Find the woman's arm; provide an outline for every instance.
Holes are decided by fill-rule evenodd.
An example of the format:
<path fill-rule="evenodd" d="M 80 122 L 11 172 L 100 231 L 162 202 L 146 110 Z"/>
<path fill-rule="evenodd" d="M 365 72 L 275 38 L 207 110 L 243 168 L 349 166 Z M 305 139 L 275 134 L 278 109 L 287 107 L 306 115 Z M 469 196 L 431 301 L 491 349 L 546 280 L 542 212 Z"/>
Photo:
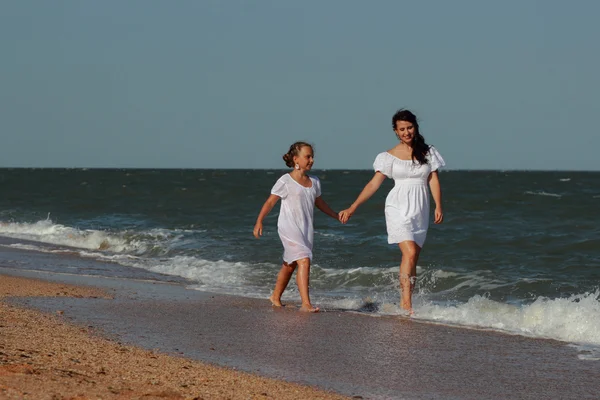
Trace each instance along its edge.
<path fill-rule="evenodd" d="M 341 222 L 345 224 L 350 218 L 356 210 L 360 205 L 368 200 L 379 188 L 385 179 L 386 177 L 382 172 L 377 171 L 369 183 L 366 185 L 352 205 L 347 209 L 340 211 L 338 218 Z"/>
<path fill-rule="evenodd" d="M 435 208 L 434 223 L 439 224 L 443 222 L 442 194 L 439 178 L 438 172 L 435 171 L 430 174 L 429 179 L 429 184 L 432 196 L 434 200 L 436 206 Z"/>
<path fill-rule="evenodd" d="M 338 214 L 330 208 L 330 206 L 323 200 L 321 196 L 320 196 L 315 199 L 315 206 L 324 213 L 329 216 L 337 220 L 338 220 Z"/>
<path fill-rule="evenodd" d="M 253 230 L 253 235 L 257 238 L 262 237 L 263 225 L 263 220 L 268 214 L 279 200 L 280 198 L 279 196 L 272 194 L 267 198 L 257 218 L 257 220 Z"/>

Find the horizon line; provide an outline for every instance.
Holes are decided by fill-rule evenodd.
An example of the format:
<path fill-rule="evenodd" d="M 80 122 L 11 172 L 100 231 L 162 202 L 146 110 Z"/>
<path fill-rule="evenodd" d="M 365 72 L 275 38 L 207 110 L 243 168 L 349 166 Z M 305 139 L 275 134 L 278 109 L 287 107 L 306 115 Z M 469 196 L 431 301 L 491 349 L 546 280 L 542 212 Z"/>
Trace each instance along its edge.
<path fill-rule="evenodd" d="M 222 170 L 235 171 L 282 171 L 290 169 L 288 168 L 252 168 L 212 167 L 208 168 L 204 167 L 10 167 L 0 166 L 0 170 L 205 170 L 218 171 Z M 438 171 L 443 172 L 534 172 L 600 172 L 600 169 L 595 170 L 581 169 L 558 169 L 516 168 L 512 169 L 502 168 L 495 169 L 489 168 L 443 168 Z M 317 168 L 312 171 L 355 171 L 360 172 L 369 171 L 373 171 L 372 168 L 365 169 L 357 168 Z"/>

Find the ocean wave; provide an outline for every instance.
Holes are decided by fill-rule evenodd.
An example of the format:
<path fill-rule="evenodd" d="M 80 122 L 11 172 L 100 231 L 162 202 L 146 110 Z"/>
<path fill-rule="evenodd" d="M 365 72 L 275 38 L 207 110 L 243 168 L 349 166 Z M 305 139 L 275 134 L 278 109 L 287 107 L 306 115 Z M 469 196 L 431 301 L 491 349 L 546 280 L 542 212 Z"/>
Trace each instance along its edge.
<path fill-rule="evenodd" d="M 80 229 L 54 223 L 50 218 L 33 223 L 7 222 L 0 222 L 0 235 L 6 237 L 78 249 L 89 250 L 96 250 L 111 253 L 142 255 L 150 253 L 157 255 L 167 255 L 170 249 L 182 243 L 185 235 L 201 233 L 206 231 L 201 229 L 171 229 L 157 228 L 140 231 L 121 230 L 113 232 L 88 229 Z"/>
<path fill-rule="evenodd" d="M 420 292 L 428 294 L 434 293 L 438 296 L 453 297 L 463 291 L 491 291 L 508 286 L 513 285 L 514 282 L 501 279 L 496 274 L 489 270 L 485 270 L 462 272 L 455 272 L 438 269 L 423 269 L 421 272 L 417 270 L 418 282 L 418 287 Z"/>
<path fill-rule="evenodd" d="M 347 269 L 320 268 L 321 273 L 327 277 L 346 276 L 351 276 L 366 275 L 370 276 L 379 275 L 386 275 L 390 273 L 398 273 L 398 265 L 393 267 L 358 267 Z M 422 269 L 419 266 L 418 269 Z"/>
<path fill-rule="evenodd" d="M 4 222 L 0 223 L 0 235 L 13 238 L 78 248 L 89 249 L 106 249 L 110 248 L 113 251 L 136 251 L 141 243 L 128 243 L 122 238 L 114 236 L 101 231 L 87 230 L 81 230 L 59 224 L 55 224 L 50 220 L 43 220 L 34 223 Z"/>
<path fill-rule="evenodd" d="M 419 319 L 480 328 L 486 328 L 526 336 L 558 340 L 586 345 L 600 346 L 600 289 L 593 292 L 587 292 L 564 298 L 553 299 L 545 297 L 539 297 L 529 304 L 518 306 L 494 301 L 485 296 L 477 295 L 472 297 L 465 303 L 453 305 L 439 305 L 428 303 L 425 299 L 415 307 Z"/>
<path fill-rule="evenodd" d="M 466 300 L 465 293 L 481 292 L 516 283 L 502 280 L 488 270 L 462 272 L 418 266 L 420 280 L 414 298 L 415 318 L 424 321 L 499 331 L 533 337 L 552 339 L 595 348 L 600 347 L 600 289 L 561 298 L 537 297 L 522 304 L 511 304 L 493 300 L 487 295 L 473 295 Z M 95 246 L 106 237 L 92 235 L 71 239 L 65 242 L 64 238 L 73 233 L 74 229 L 44 221 L 36 224 L 2 224 L 0 235 L 22 235 L 28 238 L 43 233 L 43 238 L 60 238 L 55 241 L 72 247 L 60 248 L 32 243 L 15 243 L 7 246 L 19 249 L 52 253 L 74 253 L 84 257 L 187 279 L 189 288 L 250 297 L 266 298 L 270 293 L 280 266 L 274 263 L 258 263 L 223 260 L 209 260 L 194 256 L 147 257 L 131 253 L 119 253 L 100 250 Z M 311 272 L 311 294 L 315 302 L 327 308 L 362 312 L 367 312 L 371 315 L 402 315 L 406 313 L 399 308 L 398 266 L 370 267 L 364 266 L 344 270 L 324 267 L 314 263 Z M 292 281 L 283 299 L 297 301 L 300 297 Z M 145 232 L 150 237 L 164 236 L 172 232 L 158 229 Z M 581 352 L 582 359 L 596 359 L 598 354 L 587 350 Z M 72 246 L 74 240 L 81 248 L 77 249 Z M 458 295 L 465 287 L 470 289 Z"/>
<path fill-rule="evenodd" d="M 534 195 L 552 197 L 560 198 L 563 196 L 559 194 L 542 191 L 526 191 L 523 193 L 530 195 Z"/>
<path fill-rule="evenodd" d="M 197 255 L 162 256 L 139 254 L 132 252 L 113 252 L 91 246 L 84 248 L 69 247 L 63 248 L 40 246 L 30 243 L 15 243 L 7 247 L 58 254 L 76 254 L 82 257 L 145 270 L 166 275 L 182 277 L 194 283 L 195 288 L 220 292 L 237 294 L 242 293 L 251 297 L 267 293 L 265 288 L 270 288 L 279 269 L 280 264 L 241 262 L 204 259 Z M 391 302 L 398 297 L 399 283 L 399 269 L 397 265 L 372 267 L 365 266 L 346 269 L 328 268 L 319 264 L 312 264 L 311 269 L 311 287 L 323 294 L 324 300 L 330 297 L 343 296 L 356 300 L 370 295 L 376 302 L 385 303 Z M 418 292 L 425 296 L 433 294 L 438 298 L 460 297 L 465 295 L 464 291 L 489 291 L 512 284 L 495 278 L 488 270 L 463 273 L 427 268 L 417 265 L 417 274 L 419 278 L 417 285 Z M 162 235 L 166 233 L 158 229 L 153 235 Z"/>
<path fill-rule="evenodd" d="M 136 268 L 164 275 L 175 276 L 187 279 L 190 284 L 190 288 L 229 294 L 245 295 L 251 297 L 262 297 L 268 294 L 271 286 L 264 283 L 274 281 L 280 266 L 275 264 L 255 264 L 244 262 L 234 262 L 221 260 L 213 261 L 191 256 L 180 256 L 152 258 L 130 254 L 118 254 L 91 250 L 55 248 L 26 243 L 15 243 L 1 246 L 23 250 L 34 251 L 53 254 L 74 254 L 99 261 L 115 263 L 125 267 Z"/>

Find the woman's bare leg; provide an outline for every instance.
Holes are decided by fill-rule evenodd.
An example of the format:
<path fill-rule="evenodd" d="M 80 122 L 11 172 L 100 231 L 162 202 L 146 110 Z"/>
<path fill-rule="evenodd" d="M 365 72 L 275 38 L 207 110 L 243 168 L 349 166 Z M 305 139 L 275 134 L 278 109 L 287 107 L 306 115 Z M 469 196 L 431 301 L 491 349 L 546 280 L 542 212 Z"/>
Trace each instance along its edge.
<path fill-rule="evenodd" d="M 298 263 L 295 262 L 288 264 L 284 262 L 278 274 L 277 279 L 273 293 L 269 299 L 273 305 L 278 307 L 282 306 L 281 297 L 286 288 L 293 273 Z"/>
<path fill-rule="evenodd" d="M 412 292 L 413 292 L 416 280 L 416 268 L 421 249 L 414 241 L 405 241 L 398 244 L 402 254 L 402 260 L 400 266 L 400 285 L 402 293 L 401 294 L 401 307 L 406 310 L 410 311 L 412 314 Z"/>
<path fill-rule="evenodd" d="M 309 292 L 310 258 L 305 258 L 297 261 L 298 269 L 296 276 L 296 280 L 300 294 L 301 298 L 302 304 L 300 311 L 311 312 L 318 312 L 320 308 L 313 307 L 310 301 Z"/>

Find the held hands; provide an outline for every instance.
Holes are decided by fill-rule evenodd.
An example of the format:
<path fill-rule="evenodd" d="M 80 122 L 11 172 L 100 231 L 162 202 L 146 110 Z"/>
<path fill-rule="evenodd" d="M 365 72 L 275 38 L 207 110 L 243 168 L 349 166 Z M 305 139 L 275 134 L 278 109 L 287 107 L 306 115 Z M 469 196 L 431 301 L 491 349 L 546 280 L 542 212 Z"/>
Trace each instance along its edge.
<path fill-rule="evenodd" d="M 443 221 L 443 211 L 441 207 L 437 207 L 435 208 L 434 219 L 434 223 L 437 224 L 441 224 Z"/>
<path fill-rule="evenodd" d="M 254 225 L 253 233 L 254 237 L 258 239 L 262 236 L 263 226 L 262 222 L 256 222 L 255 227 Z"/>
<path fill-rule="evenodd" d="M 339 221 L 344 224 L 350 219 L 354 212 L 353 210 L 349 208 L 350 209 L 346 209 L 339 212 L 338 217 Z M 441 224 L 443 221 L 443 211 L 441 207 L 439 207 L 435 209 L 434 218 L 434 223 L 437 224 Z"/>
<path fill-rule="evenodd" d="M 346 224 L 349 219 L 350 219 L 354 212 L 355 211 L 350 208 L 343 210 L 338 213 L 338 219 L 342 224 Z"/>

